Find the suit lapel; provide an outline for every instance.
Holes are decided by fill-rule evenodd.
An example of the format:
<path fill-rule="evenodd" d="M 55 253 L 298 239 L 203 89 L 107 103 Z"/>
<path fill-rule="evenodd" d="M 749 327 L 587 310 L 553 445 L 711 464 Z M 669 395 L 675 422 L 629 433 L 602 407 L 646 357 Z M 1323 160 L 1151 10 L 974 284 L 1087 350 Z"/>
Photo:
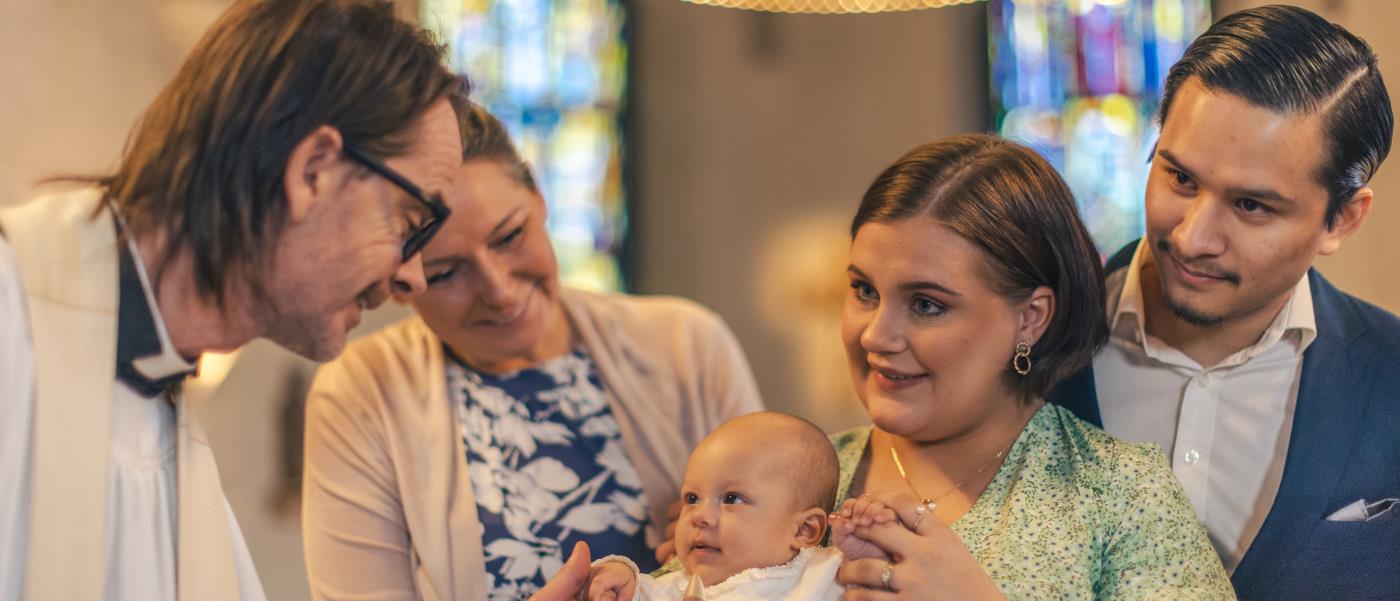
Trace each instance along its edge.
<path fill-rule="evenodd" d="M 1346 459 L 1359 427 L 1363 408 L 1355 405 L 1366 397 L 1358 388 L 1368 385 L 1361 359 L 1350 342 L 1354 336 L 1341 304 L 1341 295 L 1313 269 L 1309 274 L 1318 335 L 1305 352 L 1287 457 L 1279 489 L 1269 514 L 1232 578 L 1240 598 L 1269 598 L 1269 588 L 1281 575 L 1317 523 L 1326 515 L 1330 498 L 1344 474 Z"/>

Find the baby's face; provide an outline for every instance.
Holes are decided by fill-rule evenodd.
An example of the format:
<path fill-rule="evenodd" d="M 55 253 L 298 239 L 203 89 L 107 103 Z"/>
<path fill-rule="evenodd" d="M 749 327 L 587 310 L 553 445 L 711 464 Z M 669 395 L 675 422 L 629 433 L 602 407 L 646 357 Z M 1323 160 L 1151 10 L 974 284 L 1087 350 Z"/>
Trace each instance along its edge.
<path fill-rule="evenodd" d="M 687 573 L 698 574 L 707 587 L 716 584 L 748 568 L 772 566 L 790 561 L 802 544 L 797 538 L 805 508 L 796 507 L 790 478 L 784 473 L 786 453 L 774 452 L 769 441 L 736 440 L 735 436 L 722 436 L 705 440 L 690 457 L 682 490 L 682 508 L 676 531 L 676 543 L 679 558 Z M 767 442 L 771 448 L 765 450 L 760 442 Z"/>

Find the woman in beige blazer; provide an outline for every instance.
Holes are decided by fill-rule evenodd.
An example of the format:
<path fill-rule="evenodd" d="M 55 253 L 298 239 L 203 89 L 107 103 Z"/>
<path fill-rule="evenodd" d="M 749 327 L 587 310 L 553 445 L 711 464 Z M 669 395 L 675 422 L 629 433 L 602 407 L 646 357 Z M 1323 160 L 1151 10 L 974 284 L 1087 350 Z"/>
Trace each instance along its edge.
<path fill-rule="evenodd" d="M 647 557 L 661 543 L 690 449 L 719 422 L 762 408 L 752 373 L 732 333 L 715 314 L 682 299 L 589 293 L 560 287 L 556 260 L 545 230 L 545 203 L 499 122 L 478 106 L 459 105 L 465 162 L 446 200 L 454 215 L 422 253 L 429 290 L 413 302 L 419 314 L 353 344 L 341 358 L 320 370 L 307 400 L 303 529 L 311 587 L 315 599 L 374 599 L 475 600 L 524 598 L 554 573 L 575 541 L 586 541 L 596 551 Z"/>

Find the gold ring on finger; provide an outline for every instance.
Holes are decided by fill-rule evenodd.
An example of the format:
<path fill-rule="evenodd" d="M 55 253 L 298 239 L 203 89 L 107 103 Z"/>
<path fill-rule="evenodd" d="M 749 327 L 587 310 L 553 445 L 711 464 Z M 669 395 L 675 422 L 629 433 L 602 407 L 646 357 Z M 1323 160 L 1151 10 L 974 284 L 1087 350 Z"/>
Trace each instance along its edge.
<path fill-rule="evenodd" d="M 880 580 L 883 588 L 888 591 L 894 591 L 891 586 L 892 572 L 894 565 L 895 564 L 887 562 L 880 574 Z"/>

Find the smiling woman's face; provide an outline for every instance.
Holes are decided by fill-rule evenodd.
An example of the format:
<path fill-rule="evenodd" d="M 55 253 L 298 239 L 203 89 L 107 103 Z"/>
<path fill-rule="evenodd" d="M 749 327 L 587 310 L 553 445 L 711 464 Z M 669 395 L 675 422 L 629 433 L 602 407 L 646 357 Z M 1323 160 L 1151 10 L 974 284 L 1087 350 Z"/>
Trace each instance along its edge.
<path fill-rule="evenodd" d="M 853 240 L 848 274 L 851 288 L 843 309 L 842 334 L 853 384 L 873 423 L 884 431 L 915 441 L 937 441 L 969 433 L 1003 407 L 1009 392 L 1002 379 L 1012 359 L 1019 325 L 1016 310 L 1008 300 L 993 291 L 985 281 L 982 251 L 947 227 L 924 216 L 889 222 L 870 222 L 861 226 Z"/>
<path fill-rule="evenodd" d="M 477 368 L 496 373 L 519 369 L 548 358 L 554 341 L 567 337 L 567 324 L 559 298 L 558 267 L 545 227 L 544 199 L 514 179 L 510 167 L 496 160 L 478 159 L 464 163 L 445 199 L 454 213 L 422 253 L 427 290 L 412 303 L 429 327 L 461 358 Z"/>

